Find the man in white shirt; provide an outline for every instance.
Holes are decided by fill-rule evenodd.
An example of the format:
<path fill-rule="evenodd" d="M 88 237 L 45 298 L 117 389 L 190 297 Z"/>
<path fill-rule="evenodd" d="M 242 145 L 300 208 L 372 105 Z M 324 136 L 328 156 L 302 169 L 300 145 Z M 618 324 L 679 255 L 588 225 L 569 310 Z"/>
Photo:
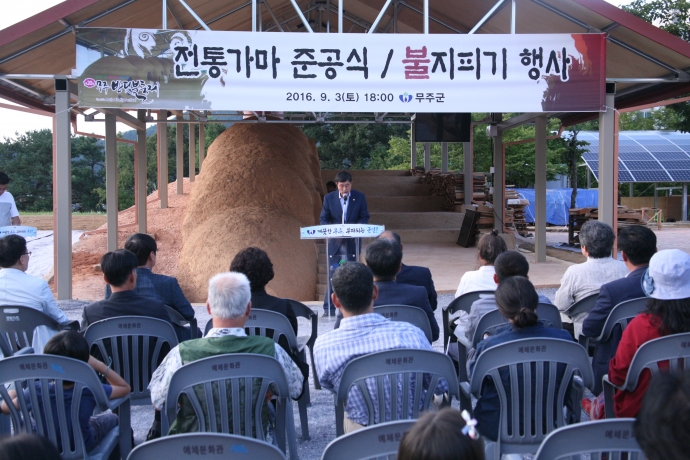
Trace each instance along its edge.
<path fill-rule="evenodd" d="M 564 323 L 572 323 L 574 327 L 574 337 L 577 338 L 581 334 L 583 322 L 587 312 L 571 317 L 565 313 L 568 308 L 576 302 L 590 295 L 598 293 L 602 285 L 624 277 L 629 273 L 624 263 L 611 257 L 616 236 L 612 228 L 603 222 L 595 221 L 588 221 L 582 226 L 579 237 L 582 254 L 587 257 L 587 261 L 581 264 L 569 266 L 564 274 L 559 288 L 555 295 L 555 304 L 561 312 L 561 316 Z"/>
<path fill-rule="evenodd" d="M 58 307 L 47 282 L 43 279 L 26 274 L 29 264 L 30 252 L 27 251 L 26 240 L 18 235 L 8 235 L 0 239 L 0 282 L 0 305 L 24 306 L 36 309 L 48 315 L 61 324 L 67 324 L 71 322 L 64 313 Z"/>
<path fill-rule="evenodd" d="M 7 191 L 7 188 L 10 180 L 7 174 L 1 171 L 0 172 L 0 227 L 12 225 L 21 225 L 21 220 L 13 197 L 11 193 Z"/>

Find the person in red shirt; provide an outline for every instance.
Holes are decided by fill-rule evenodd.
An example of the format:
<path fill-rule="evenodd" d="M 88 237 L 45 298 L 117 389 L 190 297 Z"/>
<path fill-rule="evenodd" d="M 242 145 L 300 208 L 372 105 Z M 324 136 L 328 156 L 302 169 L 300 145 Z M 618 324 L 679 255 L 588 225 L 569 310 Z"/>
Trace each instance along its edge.
<path fill-rule="evenodd" d="M 649 299 L 646 311 L 640 314 L 632 320 L 624 331 L 615 356 L 609 364 L 609 380 L 616 385 L 621 385 L 625 382 L 632 359 L 639 348 L 648 341 L 671 334 L 690 332 L 690 259 L 690 255 L 680 250 L 672 249 L 657 252 L 651 259 L 649 266 L 642 279 L 642 288 Z M 617 391 L 614 397 L 614 408 L 616 417 L 636 417 L 641 408 L 642 400 L 650 382 L 651 374 L 646 368 L 641 374 L 636 388 L 633 392 Z M 663 362 L 658 364 L 661 370 L 668 369 L 668 362 Z"/>

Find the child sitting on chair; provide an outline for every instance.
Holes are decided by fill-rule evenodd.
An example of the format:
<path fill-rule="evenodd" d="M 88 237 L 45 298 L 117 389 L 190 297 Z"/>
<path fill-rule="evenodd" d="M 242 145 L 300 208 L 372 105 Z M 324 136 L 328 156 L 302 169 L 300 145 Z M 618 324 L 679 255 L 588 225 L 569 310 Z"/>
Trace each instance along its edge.
<path fill-rule="evenodd" d="M 102 385 L 106 395 L 111 399 L 127 396 L 131 391 L 130 387 L 121 377 L 102 362 L 90 356 L 88 343 L 82 335 L 75 331 L 62 331 L 51 338 L 47 343 L 44 349 L 44 354 L 62 356 L 86 362 L 97 372 L 103 375 L 108 383 Z M 102 441 L 106 434 L 118 425 L 118 416 L 112 413 L 105 413 L 94 416 L 93 412 L 96 407 L 96 401 L 94 395 L 87 387 L 83 389 L 79 411 L 79 423 L 86 451 L 91 451 Z M 72 429 L 71 408 L 74 386 L 74 382 L 63 381 L 63 394 L 65 401 L 66 416 L 68 428 L 71 434 Z M 55 396 L 55 382 L 51 382 L 49 388 L 53 417 L 54 421 L 58 420 L 57 408 L 54 404 Z M 15 407 L 19 408 L 16 391 L 9 391 Z M 5 414 L 10 414 L 10 409 L 3 400 L 0 410 Z M 24 389 L 24 396 L 30 410 L 31 401 L 29 391 Z M 41 401 L 41 384 L 37 380 L 36 385 L 38 399 Z M 58 443 L 60 443 L 60 437 L 58 432 Z"/>

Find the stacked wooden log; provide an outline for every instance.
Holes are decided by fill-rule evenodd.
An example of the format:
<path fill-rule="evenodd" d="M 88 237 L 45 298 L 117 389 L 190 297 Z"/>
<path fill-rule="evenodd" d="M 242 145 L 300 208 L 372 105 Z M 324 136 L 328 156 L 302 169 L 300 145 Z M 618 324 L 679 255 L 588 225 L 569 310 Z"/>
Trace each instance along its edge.
<path fill-rule="evenodd" d="M 529 201 L 521 198 L 515 189 L 508 186 L 505 190 L 505 195 L 506 207 L 504 225 L 504 229 L 506 232 L 513 231 L 517 231 L 521 236 L 525 236 L 527 233 L 527 224 L 525 218 L 525 208 L 529 205 Z"/>
<path fill-rule="evenodd" d="M 473 195 L 471 201 L 473 203 L 482 203 L 487 200 L 487 190 L 486 186 L 487 182 L 487 177 L 486 173 L 476 172 L 473 175 Z M 457 173 L 455 176 L 455 212 L 464 212 L 463 206 L 465 201 L 464 184 L 464 173 Z"/>
<path fill-rule="evenodd" d="M 456 196 L 455 173 L 444 173 L 439 169 L 432 169 L 429 172 L 422 176 L 421 182 L 432 185 L 430 191 L 432 196 L 439 196 L 444 198 L 442 207 L 443 211 L 454 211 Z"/>

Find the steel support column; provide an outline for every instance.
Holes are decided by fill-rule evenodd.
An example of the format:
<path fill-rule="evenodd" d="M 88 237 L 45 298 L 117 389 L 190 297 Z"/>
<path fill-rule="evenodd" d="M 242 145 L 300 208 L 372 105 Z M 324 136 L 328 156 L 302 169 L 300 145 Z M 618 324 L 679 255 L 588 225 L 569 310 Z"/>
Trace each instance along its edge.
<path fill-rule="evenodd" d="M 546 184 L 547 148 L 546 144 L 547 128 L 547 123 L 546 116 L 540 116 L 535 119 L 535 256 L 536 262 L 546 262 Z"/>
<path fill-rule="evenodd" d="M 196 166 L 196 139 L 195 132 L 197 124 L 189 124 L 189 140 L 188 144 L 189 156 L 189 178 L 190 182 L 195 182 Z"/>
<path fill-rule="evenodd" d="M 147 162 L 146 131 L 144 128 L 137 130 L 137 143 L 135 153 L 137 160 L 137 168 L 135 172 L 137 180 L 136 186 L 137 190 L 136 197 L 138 233 L 147 233 Z M 140 109 L 137 112 L 137 118 L 144 122 L 146 115 L 146 110 Z"/>
<path fill-rule="evenodd" d="M 426 172 L 430 171 L 431 167 L 430 156 L 430 142 L 426 142 L 422 145 L 424 145 L 424 166 L 425 172 Z"/>
<path fill-rule="evenodd" d="M 503 146 L 502 136 L 503 132 L 499 129 L 497 134 L 494 138 L 493 162 L 494 166 L 493 184 L 494 228 L 503 234 L 503 211 L 505 207 L 504 199 L 505 177 L 504 169 Z"/>
<path fill-rule="evenodd" d="M 107 225 L 107 251 L 110 252 L 116 250 L 118 246 L 118 195 L 117 172 L 117 144 L 116 121 L 116 116 L 110 113 L 106 113 L 105 118 L 105 158 L 106 180 L 106 203 Z"/>
<path fill-rule="evenodd" d="M 682 221 L 688 221 L 688 200 L 687 183 L 683 183 L 682 187 Z"/>
<path fill-rule="evenodd" d="M 448 170 L 448 165 L 449 161 L 448 156 L 448 143 L 444 142 L 441 144 L 442 152 L 442 172 L 447 174 Z"/>
<path fill-rule="evenodd" d="M 199 171 L 201 172 L 202 165 L 204 161 L 205 157 L 205 124 L 200 122 L 199 127 Z"/>
<path fill-rule="evenodd" d="M 617 225 L 617 215 L 613 213 L 617 212 L 617 171 L 616 138 L 614 103 L 615 91 L 607 91 L 606 98 L 606 111 L 599 114 L 599 171 L 598 220 L 607 224 L 615 229 Z"/>
<path fill-rule="evenodd" d="M 168 206 L 168 152 L 167 123 L 159 121 L 163 120 L 167 120 L 167 110 L 158 110 L 158 118 L 159 122 L 157 126 L 158 138 L 158 191 L 161 209 L 166 209 Z"/>
<path fill-rule="evenodd" d="M 415 127 L 414 122 L 411 126 L 410 136 L 411 142 L 411 160 L 410 167 L 413 171 L 416 168 L 417 164 L 417 148 L 415 132 Z"/>
<path fill-rule="evenodd" d="M 181 196 L 184 192 L 183 188 L 184 180 L 184 124 L 179 122 L 176 126 L 176 193 Z M 177 120 L 179 121 L 184 119 L 184 117 L 178 115 Z"/>
<path fill-rule="evenodd" d="M 54 146 L 54 193 L 54 275 L 57 298 L 59 300 L 67 300 L 72 298 L 72 221 L 71 217 L 72 205 L 70 111 L 70 94 L 67 80 L 56 80 L 54 128 L 53 134 Z"/>
<path fill-rule="evenodd" d="M 465 142 L 463 145 L 463 161 L 464 165 L 463 169 L 464 175 L 464 205 L 471 205 L 473 196 L 473 159 L 472 142 Z"/>

